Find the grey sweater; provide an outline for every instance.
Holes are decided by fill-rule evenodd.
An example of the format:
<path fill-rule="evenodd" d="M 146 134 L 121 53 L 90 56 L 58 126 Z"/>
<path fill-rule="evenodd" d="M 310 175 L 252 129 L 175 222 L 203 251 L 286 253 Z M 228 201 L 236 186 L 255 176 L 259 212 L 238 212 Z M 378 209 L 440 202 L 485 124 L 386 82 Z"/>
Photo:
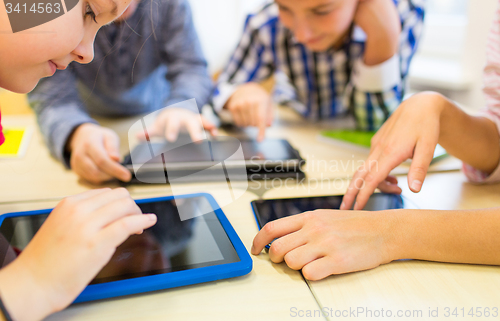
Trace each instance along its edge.
<path fill-rule="evenodd" d="M 68 138 L 76 127 L 84 123 L 95 122 L 89 114 L 104 117 L 119 117 L 143 114 L 154 111 L 181 101 L 195 98 L 200 108 L 207 103 L 214 89 L 194 26 L 190 7 L 186 0 L 142 0 L 134 14 L 124 22 L 104 26 L 98 33 L 95 42 L 95 58 L 89 65 L 73 63 L 65 70 L 59 70 L 53 77 L 43 79 L 29 96 L 29 101 L 37 116 L 40 128 L 52 154 L 69 166 L 69 156 L 65 152 L 65 146 Z"/>

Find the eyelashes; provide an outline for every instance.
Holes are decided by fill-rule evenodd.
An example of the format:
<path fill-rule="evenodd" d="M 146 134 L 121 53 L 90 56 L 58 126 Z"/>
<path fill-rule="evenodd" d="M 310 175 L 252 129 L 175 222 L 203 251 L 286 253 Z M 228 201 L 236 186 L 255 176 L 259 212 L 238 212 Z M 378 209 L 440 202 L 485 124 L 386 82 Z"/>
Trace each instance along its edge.
<path fill-rule="evenodd" d="M 96 23 L 97 23 L 96 18 L 95 12 L 92 9 L 89 3 L 86 4 L 85 17 L 89 17 Z"/>
<path fill-rule="evenodd" d="M 331 13 L 333 11 L 326 11 L 324 12 L 314 12 L 315 15 L 321 16 L 325 16 Z"/>

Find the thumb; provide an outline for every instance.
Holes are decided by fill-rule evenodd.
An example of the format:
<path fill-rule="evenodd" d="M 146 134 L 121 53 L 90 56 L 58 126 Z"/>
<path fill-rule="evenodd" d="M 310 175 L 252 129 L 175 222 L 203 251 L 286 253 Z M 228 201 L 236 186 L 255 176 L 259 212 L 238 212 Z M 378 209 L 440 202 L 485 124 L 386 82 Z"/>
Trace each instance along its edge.
<path fill-rule="evenodd" d="M 114 133 L 109 132 L 111 133 L 106 133 L 104 136 L 104 147 L 108 154 L 110 158 L 117 162 L 121 161 L 120 160 L 120 156 L 119 149 L 120 141 L 118 135 L 117 135 L 113 132 Z"/>
<path fill-rule="evenodd" d="M 258 133 L 257 142 L 261 142 L 265 139 L 265 135 L 268 121 L 268 106 L 264 105 L 258 109 L 258 113 L 259 113 L 257 118 L 258 122 Z"/>
<path fill-rule="evenodd" d="M 150 139 L 152 137 L 158 136 L 158 131 L 155 127 L 155 125 L 151 126 L 153 127 L 146 129 L 148 130 L 140 131 L 136 134 L 136 138 L 140 141 L 143 142 Z"/>
<path fill-rule="evenodd" d="M 204 129 L 208 131 L 212 136 L 216 136 L 218 135 L 218 131 L 216 126 L 213 123 L 203 116 L 201 116 L 202 124 Z"/>

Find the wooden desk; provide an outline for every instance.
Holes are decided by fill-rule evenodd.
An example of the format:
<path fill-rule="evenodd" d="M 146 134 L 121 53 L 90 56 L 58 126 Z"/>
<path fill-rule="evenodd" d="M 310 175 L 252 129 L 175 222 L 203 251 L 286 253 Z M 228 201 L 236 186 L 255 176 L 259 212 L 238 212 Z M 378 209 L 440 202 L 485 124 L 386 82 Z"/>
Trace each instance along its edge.
<path fill-rule="evenodd" d="M 54 200 L 102 186 L 94 186 L 78 178 L 72 171 L 66 170 L 64 166 L 51 157 L 44 143 L 33 115 L 7 116 L 2 118 L 3 126 L 34 126 L 34 134 L 31 140 L 24 158 L 17 160 L 0 160 L 0 175 L 2 182 L 0 186 L 0 203 L 33 200 Z M 314 123 L 306 122 L 292 111 L 286 108 L 280 108 L 276 124 L 267 131 L 267 137 L 274 138 L 286 138 L 298 149 L 307 161 L 305 169 L 307 176 L 306 182 L 336 181 L 339 186 L 344 178 L 350 178 L 357 168 L 366 158 L 366 153 L 353 152 L 321 141 L 317 139 L 321 131 L 334 127 L 345 127 L 344 120 L 321 123 Z M 129 152 L 128 129 L 138 119 L 136 117 L 116 120 L 97 119 L 103 125 L 115 130 L 122 139 L 120 149 L 123 156 Z M 431 171 L 456 171 L 461 166 L 454 158 L 432 166 Z M 241 131 L 236 130 L 225 134 L 230 134 L 239 137 L 256 137 L 255 128 Z M 186 184 L 186 190 L 194 192 L 208 189 L 214 184 Z M 133 186 L 129 188 L 131 193 L 151 190 L 151 186 Z M 409 166 L 403 165 L 396 169 L 394 173 L 407 173 Z M 269 188 L 256 182 L 253 186 L 254 191 Z M 105 185 L 112 188 L 119 185 L 114 183 Z M 262 195 L 263 191 L 258 191 L 257 195 Z M 245 184 L 239 184 L 240 189 Z"/>
<path fill-rule="evenodd" d="M 378 317 L 368 315 L 364 312 L 359 314 L 350 314 L 351 310 L 364 309 L 380 314 L 382 309 L 391 311 L 394 317 L 398 313 L 410 313 L 411 317 L 404 319 L 413 320 L 449 319 L 454 320 L 491 320 L 467 315 L 471 308 L 482 307 L 498 307 L 500 317 L 500 267 L 458 264 L 451 264 L 417 261 L 398 261 L 367 271 L 329 277 L 323 280 L 309 283 L 311 289 L 319 303 L 326 311 L 331 320 L 335 319 L 335 314 L 350 311 L 346 320 L 372 320 Z M 404 189 L 403 196 L 422 209 L 438 209 L 443 210 L 500 207 L 500 185 L 481 186 L 470 184 L 461 172 L 429 174 L 421 193 L 415 194 L 408 189 L 406 176 L 399 177 L 399 185 Z M 296 187 L 275 189 L 267 192 L 263 198 L 325 195 L 324 191 L 303 187 Z M 460 317 L 453 316 L 450 312 L 449 318 L 445 318 L 446 308 L 457 309 Z M 434 312 L 438 308 L 439 318 L 429 317 L 429 308 Z M 343 190 L 339 188 L 330 188 L 330 194 L 341 194 Z M 465 308 L 465 316 L 461 317 L 461 308 Z M 421 310 L 422 316 L 418 316 Z"/>
<path fill-rule="evenodd" d="M 499 305 L 500 274 L 497 267 L 472 266 L 410 261 L 395 262 L 370 271 L 330 277 L 322 281 L 310 283 L 312 294 L 300 274 L 281 264 L 271 264 L 266 253 L 254 258 L 254 271 L 245 277 L 142 295 L 74 306 L 52 317 L 53 320 L 84 319 L 120 320 L 125 319 L 186 319 L 277 320 L 293 318 L 295 313 L 331 308 L 338 310 L 361 307 L 377 310 L 419 309 L 423 311 L 423 317 L 413 319 L 427 319 L 428 308 L 439 308 L 441 317 L 445 306 L 464 308 Z M 343 161 L 364 160 L 365 155 L 356 155 L 321 142 L 315 138 L 324 127 L 298 121 L 292 113 L 284 110 L 275 126 L 268 131 L 268 137 L 288 138 L 308 160 L 307 171 L 308 179 L 302 182 L 280 182 L 276 186 L 252 183 L 242 198 L 223 209 L 248 250 L 257 231 L 249 203 L 261 195 L 266 198 L 342 194 L 348 185 L 346 178 L 353 174 L 353 167 L 347 167 L 325 173 L 313 160 L 326 161 L 332 160 Z M 71 171 L 67 171 L 48 154 L 39 133 L 35 131 L 26 156 L 21 160 L 0 162 L 0 213 L 51 207 L 62 197 L 81 192 L 95 187 L 80 181 Z M 405 195 L 422 208 L 446 209 L 500 206 L 500 186 L 474 186 L 467 183 L 460 172 L 430 174 L 420 195 L 410 194 L 403 176 L 399 184 L 405 189 Z M 136 199 L 171 194 L 169 186 L 130 186 L 131 193 Z M 186 193 L 209 191 L 221 202 L 225 201 L 220 190 L 226 186 L 214 184 L 186 184 L 183 188 Z M 5 124 L 35 124 L 33 116 L 5 117 Z M 126 131 L 129 125 L 126 121 L 121 121 L 117 131 Z M 239 135 L 253 135 L 252 129 L 235 133 Z M 125 141 L 122 147 L 123 152 L 129 149 Z"/>
<path fill-rule="evenodd" d="M 49 318 L 49 320 L 204 320 L 280 320 L 289 318 L 289 310 L 291 306 L 298 306 L 309 309 L 318 309 L 317 304 L 299 272 L 291 270 L 284 264 L 275 265 L 270 263 L 262 257 L 254 257 L 254 264 L 253 271 L 247 276 L 139 295 L 75 305 Z M 222 209 L 249 251 L 257 229 L 249 204 L 256 197 L 251 193 L 247 193 L 236 202 Z M 54 207 L 55 202 L 39 202 L 37 203 L 0 205 L 1 213 Z M 161 196 L 166 195 L 161 189 L 155 192 L 143 193 L 140 198 Z M 211 187 L 210 191 L 219 203 L 224 201 L 220 196 L 220 190 Z"/>

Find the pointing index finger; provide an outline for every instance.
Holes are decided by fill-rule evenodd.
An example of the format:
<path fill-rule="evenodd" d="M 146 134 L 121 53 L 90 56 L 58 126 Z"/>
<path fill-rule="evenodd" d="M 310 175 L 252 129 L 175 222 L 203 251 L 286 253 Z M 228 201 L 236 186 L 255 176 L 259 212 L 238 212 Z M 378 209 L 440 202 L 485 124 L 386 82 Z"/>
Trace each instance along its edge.
<path fill-rule="evenodd" d="M 298 214 L 300 215 L 295 215 L 268 222 L 254 238 L 252 247 L 251 252 L 254 255 L 258 255 L 263 249 L 267 245 L 273 241 L 273 240 L 297 231 L 301 229 L 303 225 L 303 214 Z"/>

